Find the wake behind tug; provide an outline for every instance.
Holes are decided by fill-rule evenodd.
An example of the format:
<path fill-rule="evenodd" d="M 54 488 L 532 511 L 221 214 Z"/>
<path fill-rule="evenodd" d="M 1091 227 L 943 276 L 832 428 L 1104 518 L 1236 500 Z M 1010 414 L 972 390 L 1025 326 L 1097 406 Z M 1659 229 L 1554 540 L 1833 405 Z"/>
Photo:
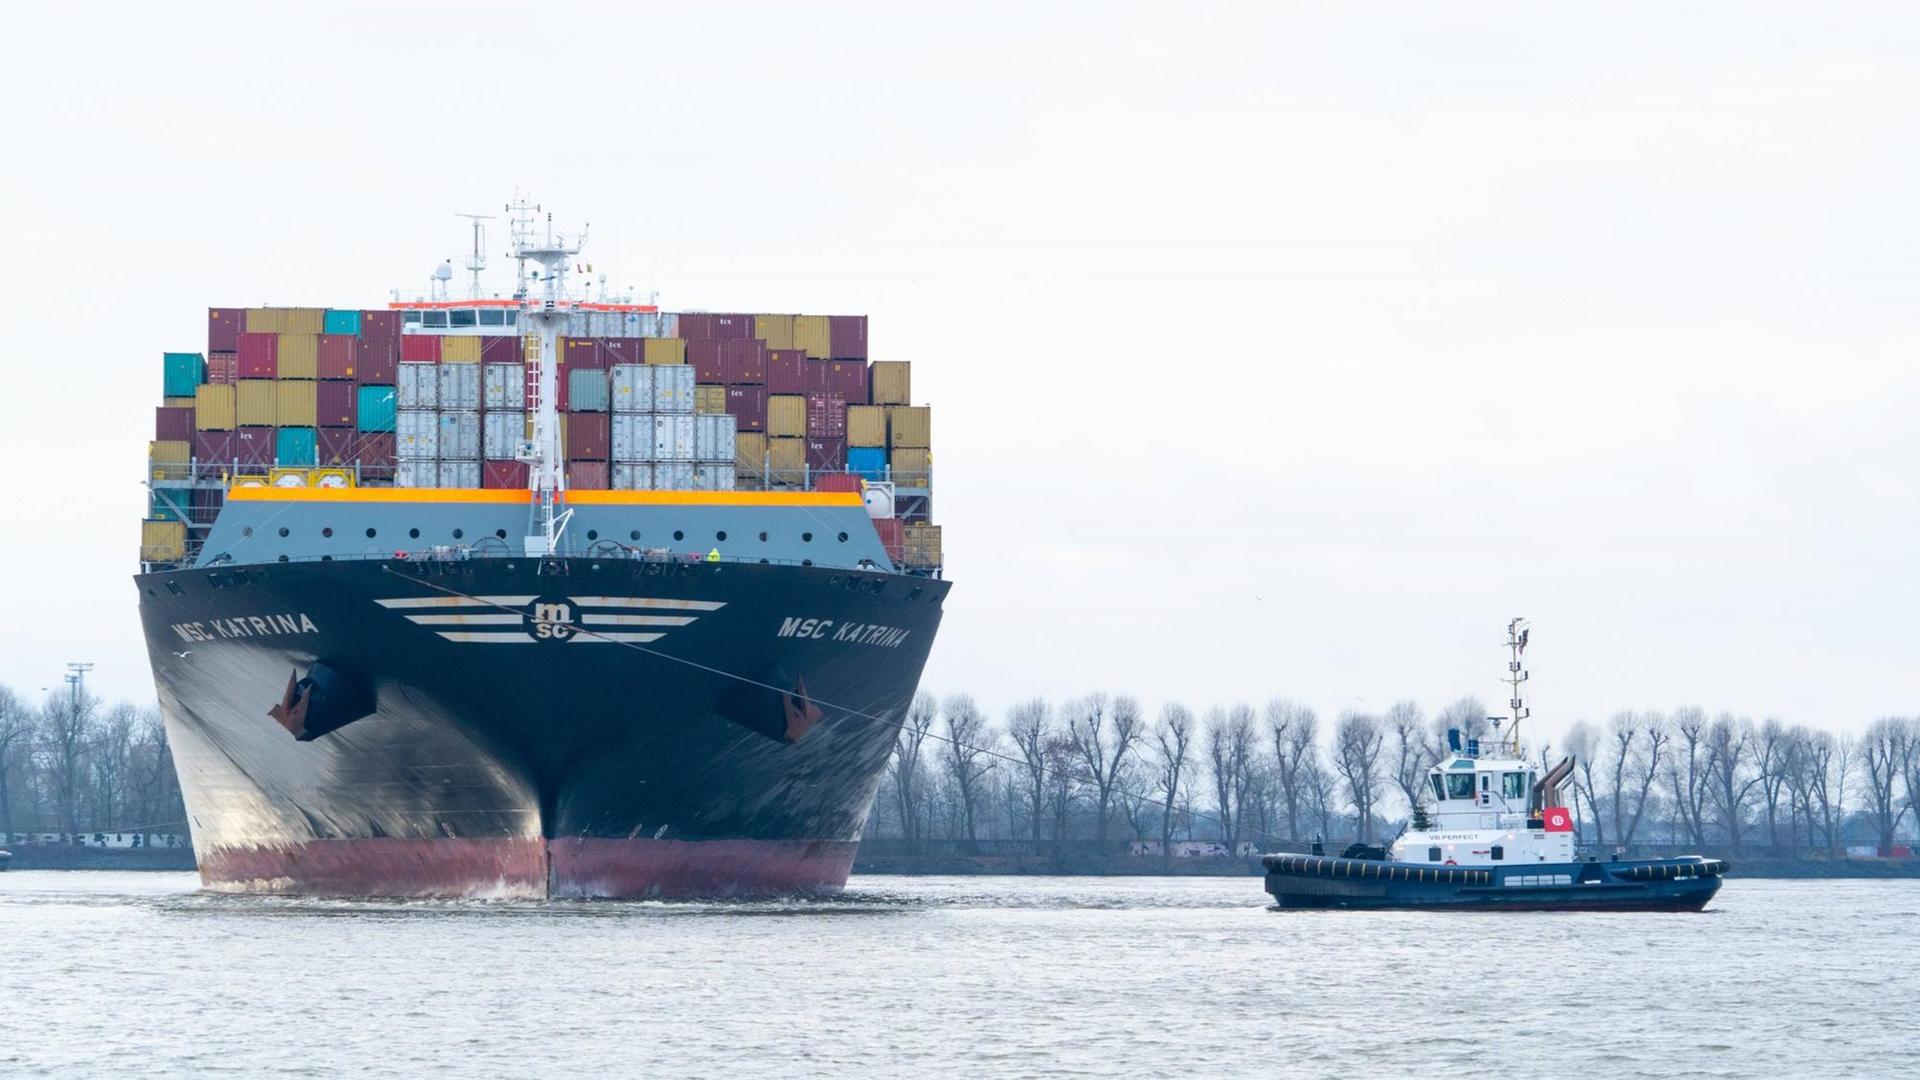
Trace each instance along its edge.
<path fill-rule="evenodd" d="M 1448 731 L 1449 751 L 1428 773 L 1434 812 L 1415 805 L 1412 826 L 1386 850 L 1355 844 L 1340 858 L 1317 853 L 1265 855 L 1265 887 L 1281 908 L 1445 909 L 1535 911 L 1700 911 L 1714 897 L 1729 863 L 1697 856 L 1652 860 L 1581 861 L 1575 853 L 1572 816 L 1559 795 L 1574 766 L 1567 757 L 1543 776 L 1527 760 L 1519 736 L 1519 722 L 1529 716 L 1519 692 L 1527 676 L 1520 663 L 1529 635 L 1517 618 L 1508 627 L 1511 727 L 1485 754 L 1478 740 Z"/>

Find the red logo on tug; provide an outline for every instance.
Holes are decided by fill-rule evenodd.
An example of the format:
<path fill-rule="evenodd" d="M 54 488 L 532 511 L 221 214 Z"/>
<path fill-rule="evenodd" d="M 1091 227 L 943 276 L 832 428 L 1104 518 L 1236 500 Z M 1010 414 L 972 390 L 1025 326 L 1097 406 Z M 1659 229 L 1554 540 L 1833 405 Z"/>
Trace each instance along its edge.
<path fill-rule="evenodd" d="M 1544 812 L 1544 829 L 1548 832 L 1571 832 L 1573 828 L 1571 817 L 1567 809 L 1562 807 L 1547 807 Z"/>

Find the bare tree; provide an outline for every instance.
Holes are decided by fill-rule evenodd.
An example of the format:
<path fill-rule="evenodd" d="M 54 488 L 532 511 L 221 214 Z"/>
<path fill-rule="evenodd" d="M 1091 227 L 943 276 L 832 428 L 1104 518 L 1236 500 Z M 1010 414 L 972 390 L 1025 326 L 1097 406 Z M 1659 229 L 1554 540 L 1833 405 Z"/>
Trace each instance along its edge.
<path fill-rule="evenodd" d="M 1306 770 L 1316 764 L 1319 752 L 1316 714 L 1311 709 L 1283 699 L 1274 699 L 1266 705 L 1265 717 L 1272 742 L 1276 778 L 1279 783 L 1287 817 L 1288 837 L 1297 841 L 1300 835 L 1299 818 L 1308 801 L 1305 780 Z"/>
<path fill-rule="evenodd" d="M 1487 708 L 1481 700 L 1472 696 L 1465 696 L 1450 704 L 1435 717 L 1433 728 L 1437 740 L 1443 747 L 1446 733 L 1450 729 L 1459 731 L 1463 739 L 1482 737 L 1487 730 Z"/>
<path fill-rule="evenodd" d="M 1610 767 L 1608 776 L 1615 843 L 1625 846 L 1633 842 L 1662 766 L 1669 737 L 1664 719 L 1656 713 L 1639 714 L 1624 712 L 1615 715 L 1609 722 Z"/>
<path fill-rule="evenodd" d="M 1427 772 L 1437 757 L 1433 744 L 1427 737 L 1421 712 L 1417 704 L 1410 700 L 1403 700 L 1390 705 L 1384 716 L 1384 725 L 1391 741 L 1394 756 L 1392 779 L 1410 811 L 1425 801 L 1424 792 Z"/>
<path fill-rule="evenodd" d="M 915 696 L 901 725 L 891 767 L 903 838 L 909 841 L 916 841 L 922 838 L 921 824 L 924 799 L 922 757 L 924 744 L 939 712 L 937 705 L 931 694 L 923 692 Z"/>
<path fill-rule="evenodd" d="M 1819 821 L 1829 856 L 1838 858 L 1842 849 L 1841 826 L 1845 819 L 1847 793 L 1856 764 L 1857 755 L 1854 741 L 1821 731 L 1811 733 L 1805 744 L 1804 756 L 1807 784 L 1814 804 L 1818 805 Z"/>
<path fill-rule="evenodd" d="M 1668 758 L 1666 777 L 1675 815 L 1675 825 L 1686 830 L 1686 839 L 1695 846 L 1705 846 L 1704 805 L 1708 789 L 1705 743 L 1708 721 L 1704 711 L 1689 707 L 1677 710 L 1673 717 L 1674 751 Z"/>
<path fill-rule="evenodd" d="M 86 792 L 86 757 L 97 701 L 83 691 L 52 693 L 40 711 L 38 740 L 41 745 L 42 771 L 48 781 L 50 799 L 62 831 L 72 834 L 80 833 L 80 816 Z"/>
<path fill-rule="evenodd" d="M 1137 700 L 1124 696 L 1109 700 L 1104 693 L 1094 693 L 1068 707 L 1068 733 L 1076 761 L 1096 791 L 1096 839 L 1105 844 L 1110 812 L 1125 765 L 1143 732 L 1143 717 Z"/>
<path fill-rule="evenodd" d="M 1191 769 L 1189 757 L 1194 721 L 1191 713 L 1184 705 L 1169 703 L 1163 709 L 1160 719 L 1153 732 L 1153 784 L 1162 797 L 1161 839 L 1163 859 L 1170 860 L 1172 852 L 1171 846 L 1175 823 L 1175 808 L 1187 783 L 1187 775 Z"/>
<path fill-rule="evenodd" d="M 1333 759 L 1346 786 L 1349 802 L 1356 816 L 1358 840 L 1364 844 L 1372 838 L 1372 819 L 1384 781 L 1379 767 L 1386 735 L 1379 719 L 1366 713 L 1347 712 L 1342 714 L 1336 726 Z"/>
<path fill-rule="evenodd" d="M 1733 853 L 1739 855 L 1745 828 L 1746 803 L 1760 779 L 1751 768 L 1753 728 L 1748 720 L 1723 713 L 1707 726 L 1705 740 L 1709 798 L 1718 811 L 1723 832 Z"/>
<path fill-rule="evenodd" d="M 1604 743 L 1588 721 L 1582 719 L 1575 722 L 1569 730 L 1566 741 L 1567 751 L 1576 763 L 1572 781 L 1576 826 L 1581 822 L 1580 805 L 1584 800 L 1587 810 L 1587 821 L 1592 827 L 1591 844 L 1602 845 L 1606 844 L 1604 823 L 1601 815 L 1595 781 L 1596 769 L 1604 770 L 1597 761 Z"/>
<path fill-rule="evenodd" d="M 948 697 L 940 710 L 945 723 L 945 764 L 960 802 L 966 838 L 971 851 L 977 844 L 976 809 L 981 793 L 981 778 L 993 768 L 994 762 L 984 745 L 986 733 L 986 717 L 969 695 L 957 694 Z"/>
<path fill-rule="evenodd" d="M 1206 759 L 1222 839 L 1231 853 L 1236 849 L 1242 821 L 1254 743 L 1253 710 L 1247 705 L 1236 705 L 1229 709 L 1216 708 L 1209 710 L 1206 737 Z"/>
<path fill-rule="evenodd" d="M 1860 741 L 1861 791 L 1876 833 L 1879 850 L 1884 853 L 1892 847 L 1899 823 L 1905 812 L 1897 795 L 1897 786 L 1908 765 L 1908 755 L 1912 754 L 1913 730 L 1911 722 L 1899 717 L 1882 717 L 1870 725 Z"/>
<path fill-rule="evenodd" d="M 1307 807 L 1312 814 L 1317 825 L 1317 835 L 1323 838 L 1331 838 L 1335 831 L 1335 819 L 1337 812 L 1338 785 L 1332 770 L 1326 767 L 1316 754 L 1303 768 L 1302 782 Z"/>
<path fill-rule="evenodd" d="M 1076 784 L 1073 777 L 1074 748 L 1070 737 L 1056 734 L 1047 742 L 1046 751 L 1047 802 L 1053 826 L 1052 839 L 1057 855 L 1061 849 L 1060 844 L 1066 837 L 1067 828 L 1076 798 Z"/>
<path fill-rule="evenodd" d="M 1796 746 L 1785 725 L 1777 718 L 1767 718 L 1759 727 L 1754 743 L 1755 763 L 1760 789 L 1760 798 L 1768 834 L 1768 845 L 1777 855 L 1782 849 L 1779 827 L 1779 812 L 1782 799 L 1786 796 L 1795 770 L 1791 758 Z"/>
<path fill-rule="evenodd" d="M 1049 744 L 1054 737 L 1049 706 L 1044 699 L 1036 698 L 1014 705 L 1008 717 L 1008 732 L 1020 753 L 1025 767 L 1025 779 L 1032 844 L 1037 853 L 1042 840 L 1043 808 Z"/>
<path fill-rule="evenodd" d="M 32 712 L 11 690 L 0 686 L 0 844 L 14 831 L 12 775 L 24 764 L 34 726 Z"/>

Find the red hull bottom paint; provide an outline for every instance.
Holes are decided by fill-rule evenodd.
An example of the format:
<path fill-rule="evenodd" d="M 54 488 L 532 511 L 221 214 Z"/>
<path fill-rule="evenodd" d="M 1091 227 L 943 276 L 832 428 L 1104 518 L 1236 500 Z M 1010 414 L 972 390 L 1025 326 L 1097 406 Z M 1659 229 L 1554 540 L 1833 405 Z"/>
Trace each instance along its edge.
<path fill-rule="evenodd" d="M 200 855 L 200 873 L 206 889 L 222 892 L 339 897 L 533 899 L 549 898 L 677 898 L 803 894 L 835 891 L 846 884 L 858 842 L 835 841 L 679 840 L 576 838 L 421 839 L 365 838 L 311 841 L 288 846 L 220 848 Z"/>

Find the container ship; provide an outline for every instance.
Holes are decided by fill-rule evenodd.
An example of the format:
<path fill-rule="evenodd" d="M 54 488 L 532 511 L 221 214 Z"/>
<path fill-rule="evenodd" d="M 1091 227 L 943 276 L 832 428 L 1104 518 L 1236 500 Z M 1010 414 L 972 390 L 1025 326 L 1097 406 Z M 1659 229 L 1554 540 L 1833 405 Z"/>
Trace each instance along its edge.
<path fill-rule="evenodd" d="M 450 298 L 452 266 L 437 271 L 430 295 L 377 309 L 211 308 L 204 352 L 165 353 L 137 582 L 143 626 L 205 886 L 220 891 L 391 897 L 657 897 L 799 893 L 843 886 L 885 762 L 934 640 L 946 594 L 939 526 L 931 523 L 931 412 L 911 402 L 909 362 L 869 359 L 866 316 L 673 312 L 604 290 L 571 294 L 585 233 L 558 234 L 534 206 L 508 206 L 518 283 L 510 295 L 482 295 L 483 226 L 476 220 L 470 296 Z"/>

